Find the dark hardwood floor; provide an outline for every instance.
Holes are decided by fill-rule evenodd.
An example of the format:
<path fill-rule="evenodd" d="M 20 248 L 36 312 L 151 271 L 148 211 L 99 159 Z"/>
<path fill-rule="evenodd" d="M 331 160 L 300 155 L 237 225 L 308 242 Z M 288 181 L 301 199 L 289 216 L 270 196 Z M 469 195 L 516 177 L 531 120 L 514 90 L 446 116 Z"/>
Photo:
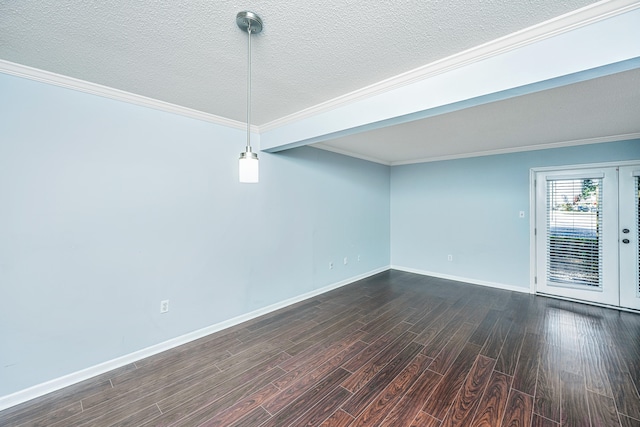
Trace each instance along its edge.
<path fill-rule="evenodd" d="M 13 426 L 290 426 L 466 426 L 513 426 L 536 427 L 573 426 L 640 426 L 640 315 L 393 271 L 389 271 L 322 295 L 20 405 L 0 412 L 0 426 Z"/>

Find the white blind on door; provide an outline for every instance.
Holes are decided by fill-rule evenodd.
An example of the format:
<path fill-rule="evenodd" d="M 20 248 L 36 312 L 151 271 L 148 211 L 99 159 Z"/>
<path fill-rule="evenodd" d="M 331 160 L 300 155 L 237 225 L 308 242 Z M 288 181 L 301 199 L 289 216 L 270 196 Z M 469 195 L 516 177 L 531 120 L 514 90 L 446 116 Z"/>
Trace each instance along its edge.
<path fill-rule="evenodd" d="M 596 288 L 602 287 L 602 177 L 587 179 L 581 178 L 555 179 L 547 181 L 547 283 L 552 284 Z"/>

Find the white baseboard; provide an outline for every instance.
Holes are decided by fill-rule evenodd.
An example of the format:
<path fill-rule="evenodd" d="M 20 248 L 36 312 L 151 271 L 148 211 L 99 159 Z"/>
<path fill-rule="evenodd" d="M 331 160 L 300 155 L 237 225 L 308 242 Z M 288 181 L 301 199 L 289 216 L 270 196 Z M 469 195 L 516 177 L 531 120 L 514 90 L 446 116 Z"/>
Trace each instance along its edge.
<path fill-rule="evenodd" d="M 11 394 L 0 397 L 0 411 L 38 397 L 91 378 L 142 359 L 171 349 L 258 317 L 352 283 L 385 271 L 389 270 L 391 266 L 385 266 L 329 285 L 239 316 L 227 320 L 174 338 L 140 350 L 93 366 L 28 388 Z"/>
<path fill-rule="evenodd" d="M 485 286 L 499 289 L 525 293 L 532 293 L 530 289 L 517 286 L 504 284 L 495 282 L 486 281 L 451 275 L 428 271 L 395 265 L 391 265 L 391 269 L 433 277 L 450 280 Z"/>

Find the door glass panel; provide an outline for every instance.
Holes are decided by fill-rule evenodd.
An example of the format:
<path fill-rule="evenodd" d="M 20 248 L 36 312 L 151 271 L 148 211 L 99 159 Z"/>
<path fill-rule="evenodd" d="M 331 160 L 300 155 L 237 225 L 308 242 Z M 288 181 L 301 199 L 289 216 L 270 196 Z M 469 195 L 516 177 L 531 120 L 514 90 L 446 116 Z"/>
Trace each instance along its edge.
<path fill-rule="evenodd" d="M 597 289 L 602 287 L 602 211 L 602 190 L 603 180 L 599 178 L 588 179 L 560 179 L 547 181 L 547 219 L 546 223 L 547 247 L 547 285 L 555 286 L 583 287 Z"/>

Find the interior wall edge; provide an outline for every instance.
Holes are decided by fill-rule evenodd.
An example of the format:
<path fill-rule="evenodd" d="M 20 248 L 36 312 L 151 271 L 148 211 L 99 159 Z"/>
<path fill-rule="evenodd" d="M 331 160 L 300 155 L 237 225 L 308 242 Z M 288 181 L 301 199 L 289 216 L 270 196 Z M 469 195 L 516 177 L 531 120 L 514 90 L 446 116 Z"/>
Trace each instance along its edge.
<path fill-rule="evenodd" d="M 459 276 L 439 273 L 438 272 L 428 271 L 395 265 L 391 265 L 391 269 L 427 276 L 443 279 L 450 280 L 494 288 L 511 291 L 525 293 L 533 293 L 530 289 L 519 286 L 481 280 Z"/>
<path fill-rule="evenodd" d="M 209 326 L 168 340 L 128 354 L 58 378 L 38 384 L 5 396 L 0 396 L 0 411 L 4 410 L 17 405 L 107 372 L 137 361 L 174 348 L 253 319 L 289 306 L 380 273 L 388 270 L 392 267 L 387 265 L 326 286 L 279 302 Z"/>

